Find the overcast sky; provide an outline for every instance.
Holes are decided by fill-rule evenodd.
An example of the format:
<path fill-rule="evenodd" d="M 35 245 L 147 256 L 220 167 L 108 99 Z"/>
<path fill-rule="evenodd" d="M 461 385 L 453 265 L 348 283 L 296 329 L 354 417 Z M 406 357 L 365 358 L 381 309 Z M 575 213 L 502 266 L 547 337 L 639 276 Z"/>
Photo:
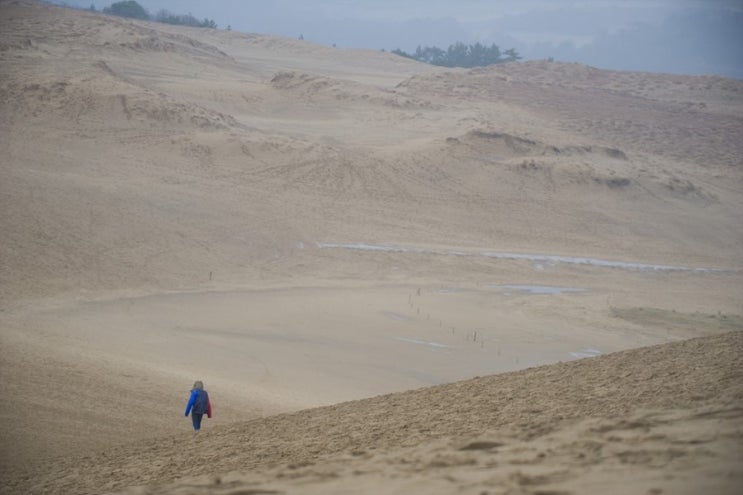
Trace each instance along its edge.
<path fill-rule="evenodd" d="M 552 58 L 563 61 L 575 61 L 604 68 L 684 73 L 714 73 L 743 78 L 743 0 L 223 0 L 137 0 L 153 15 L 162 9 L 178 14 L 191 13 L 194 17 L 212 19 L 223 29 L 229 26 L 234 30 L 278 35 L 296 38 L 302 35 L 306 41 L 342 48 L 401 49 L 412 52 L 418 45 L 446 47 L 455 42 L 497 44 L 502 50 L 513 48 L 526 59 Z M 66 0 L 70 4 L 86 6 L 93 4 L 100 10 L 114 0 Z"/>

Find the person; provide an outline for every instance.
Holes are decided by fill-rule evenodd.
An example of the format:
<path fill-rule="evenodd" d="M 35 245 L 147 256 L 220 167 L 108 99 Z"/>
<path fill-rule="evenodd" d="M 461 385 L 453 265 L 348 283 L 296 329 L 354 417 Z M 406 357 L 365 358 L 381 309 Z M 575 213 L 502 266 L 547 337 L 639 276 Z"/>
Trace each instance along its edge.
<path fill-rule="evenodd" d="M 186 418 L 191 412 L 193 427 L 195 431 L 200 431 L 201 423 L 204 413 L 208 418 L 212 418 L 212 409 L 208 393 L 204 390 L 202 381 L 196 381 L 193 386 L 186 408 L 185 413 Z"/>

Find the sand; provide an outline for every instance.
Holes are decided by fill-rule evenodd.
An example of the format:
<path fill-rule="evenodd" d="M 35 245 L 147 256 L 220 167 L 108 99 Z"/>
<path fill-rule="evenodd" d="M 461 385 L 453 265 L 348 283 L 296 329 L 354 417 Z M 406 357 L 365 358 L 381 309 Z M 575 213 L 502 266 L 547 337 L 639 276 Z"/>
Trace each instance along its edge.
<path fill-rule="evenodd" d="M 591 493 L 598 490 L 610 493 L 736 493 L 743 481 L 740 469 L 743 383 L 743 333 L 735 332 L 716 337 L 701 338 L 464 381 L 265 418 L 108 450 L 101 454 L 51 463 L 49 473 L 20 486 L 37 493 L 99 493 L 123 484 L 151 484 L 115 493 L 367 493 L 379 490 L 389 493 L 484 493 Z M 177 482 L 161 483 L 172 478 L 180 478 Z"/>
<path fill-rule="evenodd" d="M 2 493 L 442 493 L 737 493 L 741 485 L 740 348 L 743 255 L 743 82 L 729 78 L 604 71 L 574 64 L 535 61 L 468 70 L 435 68 L 381 52 L 331 49 L 291 39 L 126 20 L 23 0 L 0 2 L 0 370 L 8 403 L 0 412 Z M 201 378 L 214 402 L 215 415 L 195 437 L 183 412 L 190 385 Z"/>

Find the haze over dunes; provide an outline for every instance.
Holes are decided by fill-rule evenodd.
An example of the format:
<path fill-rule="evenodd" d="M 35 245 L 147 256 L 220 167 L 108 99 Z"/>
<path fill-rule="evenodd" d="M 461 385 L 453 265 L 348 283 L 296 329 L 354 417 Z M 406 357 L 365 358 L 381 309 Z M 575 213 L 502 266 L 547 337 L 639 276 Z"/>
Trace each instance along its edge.
<path fill-rule="evenodd" d="M 726 78 L 603 71 L 580 65 L 534 61 L 467 70 L 444 70 L 381 52 L 337 50 L 285 38 L 139 22 L 20 0 L 0 0 L 0 318 L 4 394 L 13 401 L 1 411 L 3 493 L 98 493 L 112 489 L 133 493 L 413 493 L 612 493 L 695 493 L 703 489 L 735 494 L 741 486 L 741 330 L 743 249 L 743 82 Z M 182 414 L 190 384 L 201 378 L 213 397 L 216 415 L 195 438 Z"/>

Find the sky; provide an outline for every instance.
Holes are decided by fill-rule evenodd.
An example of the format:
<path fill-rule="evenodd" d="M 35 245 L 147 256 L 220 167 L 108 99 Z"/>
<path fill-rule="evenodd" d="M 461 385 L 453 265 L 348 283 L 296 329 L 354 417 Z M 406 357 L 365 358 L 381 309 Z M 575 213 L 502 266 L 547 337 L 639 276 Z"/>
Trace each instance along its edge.
<path fill-rule="evenodd" d="M 301 36 L 309 42 L 341 48 L 396 49 L 412 52 L 418 45 L 446 47 L 457 42 L 495 44 L 502 50 L 513 48 L 525 59 L 551 59 L 568 62 L 577 62 L 608 69 L 695 74 L 718 74 L 743 79 L 743 0 L 242 0 L 137 0 L 153 15 L 162 10 L 214 20 L 220 28 L 297 38 Z M 87 7 L 92 4 L 100 10 L 114 0 L 67 0 L 68 4 Z"/>

